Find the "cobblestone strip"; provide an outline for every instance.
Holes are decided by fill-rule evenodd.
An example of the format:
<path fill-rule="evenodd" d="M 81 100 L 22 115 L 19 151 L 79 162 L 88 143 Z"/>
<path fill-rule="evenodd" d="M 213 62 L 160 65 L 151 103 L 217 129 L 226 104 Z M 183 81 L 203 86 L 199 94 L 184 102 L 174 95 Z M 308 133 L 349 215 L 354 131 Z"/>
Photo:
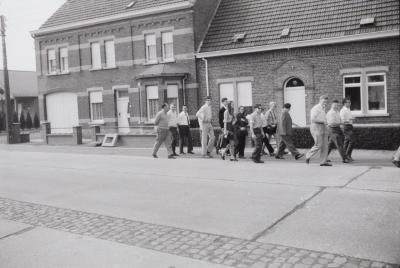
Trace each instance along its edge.
<path fill-rule="evenodd" d="M 239 268 L 263 268 L 267 267 L 276 268 L 320 268 L 327 267 L 331 268 L 338 267 L 350 268 L 365 267 L 377 268 L 381 267 L 392 268 L 397 268 L 397 265 L 359 259 L 340 255 L 307 250 L 271 244 L 262 243 L 254 241 L 199 232 L 172 227 L 146 223 L 132 220 L 67 209 L 0 198 L 0 218 L 24 223 L 34 226 L 40 226 L 57 230 L 130 245 L 176 255 Z"/>

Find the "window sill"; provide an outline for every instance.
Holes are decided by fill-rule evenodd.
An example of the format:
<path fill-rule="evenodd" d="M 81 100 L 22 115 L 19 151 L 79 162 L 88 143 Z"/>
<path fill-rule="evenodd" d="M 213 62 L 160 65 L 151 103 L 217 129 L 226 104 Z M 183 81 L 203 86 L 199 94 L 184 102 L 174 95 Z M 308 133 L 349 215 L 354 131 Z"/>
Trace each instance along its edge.
<path fill-rule="evenodd" d="M 97 125 L 104 125 L 105 124 L 104 120 L 99 120 L 95 121 L 90 121 L 88 124 L 92 126 Z"/>
<path fill-rule="evenodd" d="M 165 59 L 159 63 L 175 63 L 176 62 L 175 58 L 171 59 Z"/>
<path fill-rule="evenodd" d="M 359 118 L 377 117 L 387 117 L 391 115 L 387 113 L 378 113 L 376 114 L 370 113 L 368 114 L 353 114 L 354 117 Z"/>
<path fill-rule="evenodd" d="M 59 75 L 69 75 L 70 73 L 70 71 L 66 71 L 64 72 L 60 72 Z"/>
<path fill-rule="evenodd" d="M 101 69 L 106 70 L 118 69 L 118 67 L 116 66 L 112 66 L 108 67 L 104 67 Z"/>
<path fill-rule="evenodd" d="M 56 73 L 47 73 L 46 76 L 57 76 L 60 74 Z"/>
<path fill-rule="evenodd" d="M 88 70 L 91 72 L 94 71 L 100 71 L 103 69 L 101 68 L 92 68 Z"/>
<path fill-rule="evenodd" d="M 148 65 L 152 65 L 159 64 L 159 62 L 157 61 L 147 61 L 142 65 L 146 65 L 144 66 Z"/>

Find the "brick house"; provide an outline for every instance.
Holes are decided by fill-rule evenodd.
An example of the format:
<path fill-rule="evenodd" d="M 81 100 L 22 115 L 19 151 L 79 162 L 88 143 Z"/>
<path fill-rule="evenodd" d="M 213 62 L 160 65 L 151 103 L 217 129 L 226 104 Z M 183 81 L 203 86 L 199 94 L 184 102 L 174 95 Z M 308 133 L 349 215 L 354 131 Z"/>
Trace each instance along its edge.
<path fill-rule="evenodd" d="M 331 100 L 336 99 L 340 100 L 345 96 L 351 98 L 353 104 L 352 108 L 358 124 L 378 123 L 400 125 L 400 101 L 399 4 L 398 0 L 373 0 L 369 1 L 357 0 L 353 1 L 335 0 L 320 1 L 316 0 L 222 0 L 197 56 L 198 60 L 198 79 L 200 86 L 200 98 L 208 94 L 213 96 L 215 112 L 218 108 L 220 98 L 227 97 L 238 105 L 249 106 L 260 103 L 267 108 L 269 101 L 276 101 L 281 108 L 284 102 L 292 103 L 292 114 L 295 124 L 302 126 L 309 124 L 309 111 L 321 94 L 328 94 Z"/>
<path fill-rule="evenodd" d="M 51 123 L 52 133 L 70 133 L 74 125 L 80 125 L 87 129 L 91 125 L 101 125 L 104 131 L 124 133 L 128 133 L 136 126 L 151 123 L 163 102 L 175 103 L 180 108 L 185 102 L 189 107 L 189 112 L 193 115 L 198 106 L 198 89 L 195 52 L 205 34 L 210 21 L 219 2 L 214 0 L 79 0 L 68 0 L 37 30 L 31 32 L 35 42 L 40 108 L 41 117 Z"/>

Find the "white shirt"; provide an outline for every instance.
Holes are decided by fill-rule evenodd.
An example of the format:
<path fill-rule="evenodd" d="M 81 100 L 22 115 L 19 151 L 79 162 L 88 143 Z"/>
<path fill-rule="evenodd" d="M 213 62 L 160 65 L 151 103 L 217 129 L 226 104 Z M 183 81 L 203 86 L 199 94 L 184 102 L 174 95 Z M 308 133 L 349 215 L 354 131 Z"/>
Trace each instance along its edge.
<path fill-rule="evenodd" d="M 212 114 L 211 107 L 209 105 L 205 104 L 197 111 L 196 115 L 201 123 L 210 123 L 212 119 Z"/>
<path fill-rule="evenodd" d="M 182 111 L 179 115 L 178 118 L 178 124 L 182 126 L 189 126 L 190 122 L 189 116 L 187 112 Z"/>
<path fill-rule="evenodd" d="M 346 124 L 352 124 L 354 119 L 353 115 L 352 114 L 350 109 L 344 106 L 343 106 L 340 112 L 340 116 L 343 123 Z"/>
<path fill-rule="evenodd" d="M 341 123 L 341 119 L 339 111 L 336 111 L 332 109 L 330 109 L 326 115 L 327 123 L 330 126 L 339 126 Z"/>
<path fill-rule="evenodd" d="M 268 125 L 267 116 L 266 114 L 262 113 L 261 114 L 262 122 L 262 126 L 263 128 L 267 126 Z"/>
<path fill-rule="evenodd" d="M 325 123 L 326 125 L 326 113 L 324 109 L 321 104 L 317 104 L 312 108 L 310 113 L 311 123 Z"/>
<path fill-rule="evenodd" d="M 174 112 L 171 110 L 167 112 L 168 118 L 169 118 L 168 127 L 177 127 L 178 123 L 178 113 L 176 111 Z"/>

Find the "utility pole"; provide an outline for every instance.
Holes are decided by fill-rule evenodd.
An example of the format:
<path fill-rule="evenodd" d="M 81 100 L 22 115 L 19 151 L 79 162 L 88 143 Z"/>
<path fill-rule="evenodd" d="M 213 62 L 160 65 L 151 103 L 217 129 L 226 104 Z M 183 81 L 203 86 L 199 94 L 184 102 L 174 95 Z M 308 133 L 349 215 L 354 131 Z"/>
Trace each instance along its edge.
<path fill-rule="evenodd" d="M 6 45 L 5 38 L 6 25 L 5 24 L 5 19 L 4 15 L 0 15 L 0 35 L 2 39 L 2 43 L 3 63 L 3 70 L 4 84 L 6 111 L 6 124 L 7 140 L 7 144 L 14 143 L 13 139 L 12 128 L 12 114 L 11 105 L 10 94 L 9 79 L 7 63 Z"/>

